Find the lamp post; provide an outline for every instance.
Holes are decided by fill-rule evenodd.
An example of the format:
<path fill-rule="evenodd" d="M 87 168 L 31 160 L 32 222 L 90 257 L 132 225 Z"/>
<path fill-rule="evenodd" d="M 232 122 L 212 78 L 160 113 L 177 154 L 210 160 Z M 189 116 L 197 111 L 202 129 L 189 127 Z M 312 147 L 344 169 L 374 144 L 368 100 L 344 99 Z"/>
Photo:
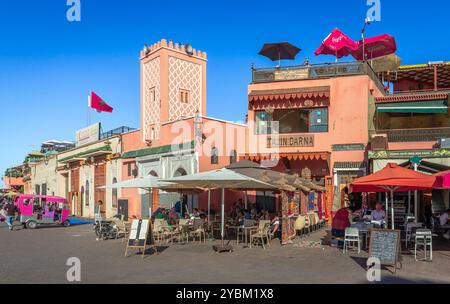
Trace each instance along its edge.
<path fill-rule="evenodd" d="M 366 61 L 365 46 L 365 31 L 367 26 L 371 24 L 371 20 L 368 18 L 366 18 L 365 21 L 362 31 L 362 37 L 363 53 L 363 59 L 364 63 Z"/>
<path fill-rule="evenodd" d="M 414 192 L 414 211 L 415 223 L 419 222 L 418 221 L 418 192 L 416 189 Z M 415 156 L 411 158 L 410 161 L 413 165 L 414 169 L 414 171 L 418 171 L 418 165 L 421 163 L 422 159 L 422 158 L 418 156 Z"/>

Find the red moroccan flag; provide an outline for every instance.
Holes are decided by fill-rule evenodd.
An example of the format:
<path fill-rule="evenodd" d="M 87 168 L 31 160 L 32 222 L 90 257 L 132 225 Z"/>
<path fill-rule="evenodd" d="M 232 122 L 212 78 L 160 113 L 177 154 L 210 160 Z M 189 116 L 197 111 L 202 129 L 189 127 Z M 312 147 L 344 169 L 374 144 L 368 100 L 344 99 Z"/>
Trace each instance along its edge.
<path fill-rule="evenodd" d="M 93 92 L 92 91 L 89 100 L 89 107 L 95 110 L 100 113 L 101 112 L 106 112 L 111 113 L 113 112 L 113 108 L 110 106 L 95 93 Z"/>

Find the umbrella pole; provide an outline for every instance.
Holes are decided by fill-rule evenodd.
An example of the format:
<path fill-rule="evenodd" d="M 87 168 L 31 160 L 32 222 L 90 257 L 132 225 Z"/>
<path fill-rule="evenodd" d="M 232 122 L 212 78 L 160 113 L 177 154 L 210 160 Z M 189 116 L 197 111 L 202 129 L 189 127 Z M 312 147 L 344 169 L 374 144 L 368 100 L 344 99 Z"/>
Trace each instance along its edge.
<path fill-rule="evenodd" d="M 395 190 L 391 189 L 391 224 L 392 230 L 395 230 L 394 223 L 394 191 Z"/>
<path fill-rule="evenodd" d="M 209 188 L 208 191 L 208 226 L 210 223 L 210 214 L 211 206 L 210 208 L 211 198 L 211 192 Z"/>
<path fill-rule="evenodd" d="M 244 199 L 245 205 L 245 209 L 248 209 L 248 204 L 247 191 L 245 191 L 244 194 L 245 195 Z"/>
<path fill-rule="evenodd" d="M 148 190 L 148 194 L 149 210 L 149 217 L 151 220 L 152 214 L 152 194 L 153 196 L 152 188 L 149 188 Z"/>
<path fill-rule="evenodd" d="M 222 188 L 221 206 L 221 212 L 222 210 L 221 219 L 221 230 L 222 246 L 224 246 L 224 224 L 225 202 L 225 190 L 226 189 Z"/>
<path fill-rule="evenodd" d="M 389 218 L 388 214 L 389 208 L 389 203 L 388 192 L 385 193 L 386 210 L 386 228 L 388 228 L 389 222 Z"/>

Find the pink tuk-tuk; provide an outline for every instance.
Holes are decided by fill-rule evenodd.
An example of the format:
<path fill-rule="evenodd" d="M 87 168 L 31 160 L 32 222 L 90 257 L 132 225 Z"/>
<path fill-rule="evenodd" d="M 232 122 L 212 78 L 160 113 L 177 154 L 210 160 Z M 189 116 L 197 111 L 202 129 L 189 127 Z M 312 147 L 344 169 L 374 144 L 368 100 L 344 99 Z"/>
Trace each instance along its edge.
<path fill-rule="evenodd" d="M 40 195 L 20 195 L 15 198 L 15 203 L 19 210 L 20 220 L 24 227 L 30 229 L 34 229 L 39 225 L 47 225 L 58 224 L 66 227 L 70 226 L 70 222 L 68 219 L 70 212 L 69 204 L 65 198 Z"/>

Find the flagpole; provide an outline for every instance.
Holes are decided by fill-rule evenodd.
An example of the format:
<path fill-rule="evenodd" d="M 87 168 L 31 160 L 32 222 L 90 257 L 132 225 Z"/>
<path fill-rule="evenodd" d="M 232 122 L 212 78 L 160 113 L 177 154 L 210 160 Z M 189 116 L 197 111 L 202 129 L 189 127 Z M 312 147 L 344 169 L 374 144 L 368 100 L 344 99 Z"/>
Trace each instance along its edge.
<path fill-rule="evenodd" d="M 91 103 L 91 92 L 88 97 L 88 101 L 87 114 L 87 125 L 88 127 L 91 123 L 90 113 Z"/>

